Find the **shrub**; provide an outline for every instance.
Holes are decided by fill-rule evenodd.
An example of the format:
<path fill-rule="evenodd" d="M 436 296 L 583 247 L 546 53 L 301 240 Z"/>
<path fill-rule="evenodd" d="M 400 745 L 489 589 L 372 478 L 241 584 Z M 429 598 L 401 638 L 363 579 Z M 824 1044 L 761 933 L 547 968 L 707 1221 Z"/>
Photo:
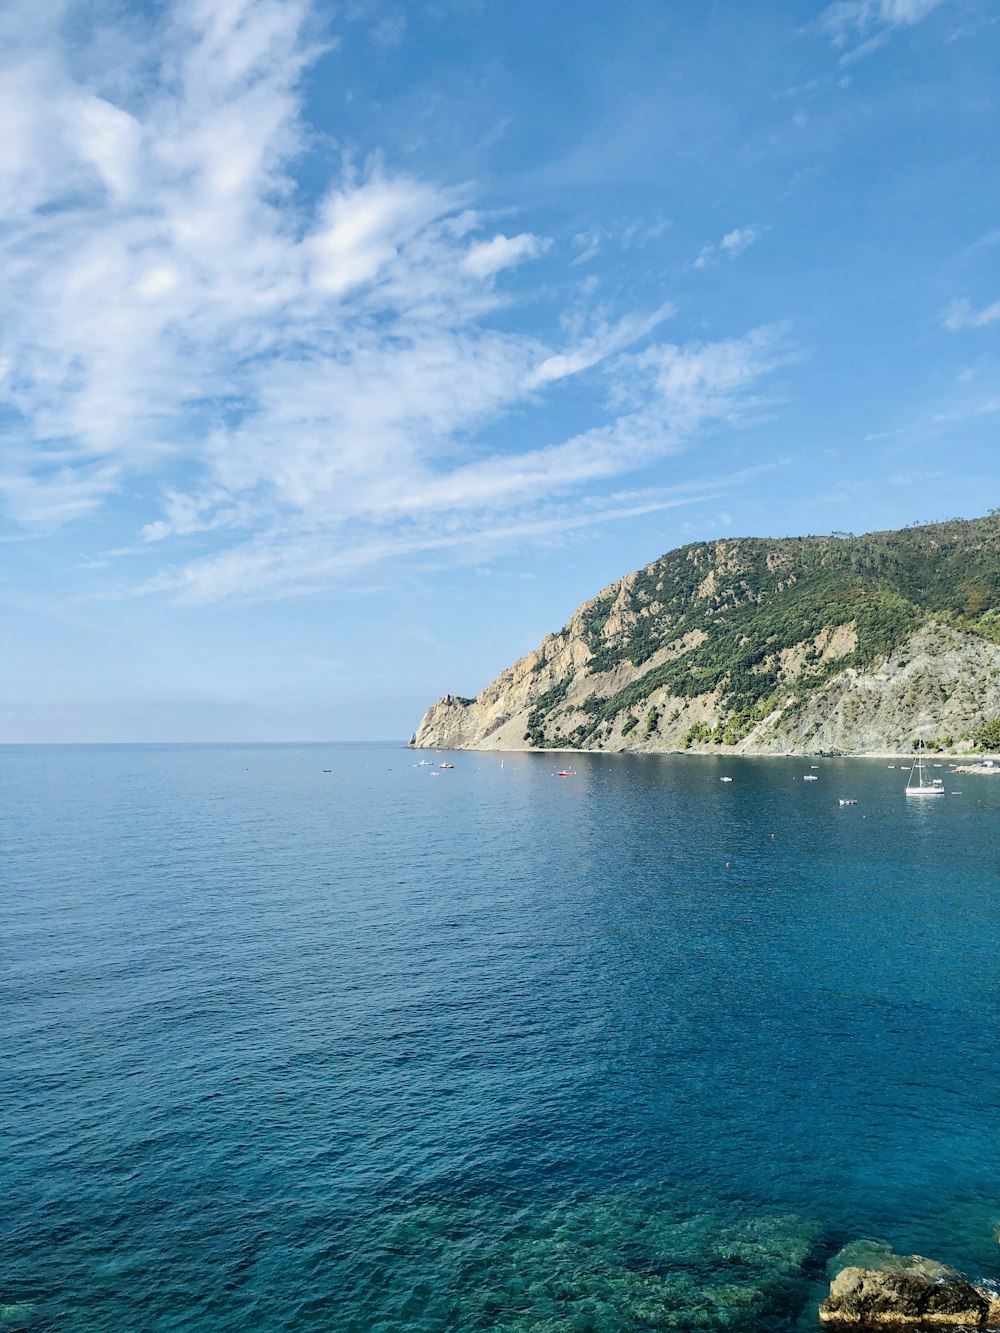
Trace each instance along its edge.
<path fill-rule="evenodd" d="M 708 743 L 711 739 L 711 733 L 707 725 L 703 722 L 695 722 L 682 737 L 682 744 L 685 749 L 689 749 L 694 743 Z"/>
<path fill-rule="evenodd" d="M 988 751 L 995 751 L 1000 750 L 1000 715 L 982 724 L 975 732 L 973 736 L 974 742 L 978 749 Z"/>

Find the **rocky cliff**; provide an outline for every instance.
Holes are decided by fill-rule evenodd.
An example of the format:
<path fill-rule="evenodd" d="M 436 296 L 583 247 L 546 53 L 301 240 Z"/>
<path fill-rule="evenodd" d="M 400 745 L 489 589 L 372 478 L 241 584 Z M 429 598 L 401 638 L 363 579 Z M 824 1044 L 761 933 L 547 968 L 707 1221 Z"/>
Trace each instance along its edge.
<path fill-rule="evenodd" d="M 411 742 L 417 747 L 481 749 L 578 748 L 616 751 L 717 750 L 740 753 L 891 752 L 909 748 L 915 736 L 959 750 L 972 748 L 984 726 L 1000 715 L 1000 513 L 984 518 L 857 536 L 729 540 L 685 546 L 614 583 L 578 609 L 564 628 L 502 673 L 472 700 L 448 695 L 428 710 Z"/>

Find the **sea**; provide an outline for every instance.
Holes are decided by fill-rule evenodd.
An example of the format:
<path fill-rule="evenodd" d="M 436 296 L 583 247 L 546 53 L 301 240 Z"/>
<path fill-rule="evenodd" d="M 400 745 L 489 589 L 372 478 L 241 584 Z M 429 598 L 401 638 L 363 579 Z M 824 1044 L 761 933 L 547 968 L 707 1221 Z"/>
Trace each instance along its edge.
<path fill-rule="evenodd" d="M 839 1251 L 922 1253 L 986 1280 L 1000 1280 L 1000 779 L 940 769 L 945 797 L 907 801 L 903 760 L 415 752 L 398 745 L 5 746 L 0 757 L 0 1327 L 83 1333 L 278 1333 L 620 1333 L 664 1328 L 779 1332 L 812 1328 Z"/>

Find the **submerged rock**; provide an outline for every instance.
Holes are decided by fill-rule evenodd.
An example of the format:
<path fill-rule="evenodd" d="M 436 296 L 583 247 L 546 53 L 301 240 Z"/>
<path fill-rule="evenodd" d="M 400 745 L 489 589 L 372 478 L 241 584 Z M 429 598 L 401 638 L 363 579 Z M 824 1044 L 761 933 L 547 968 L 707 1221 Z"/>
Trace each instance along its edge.
<path fill-rule="evenodd" d="M 862 1258 L 875 1265 L 866 1267 L 850 1264 L 841 1268 L 831 1282 L 830 1294 L 819 1307 L 819 1319 L 824 1322 L 859 1325 L 888 1324 L 935 1324 L 947 1326 L 987 1327 L 1000 1324 L 1000 1296 L 983 1287 L 974 1285 L 954 1269 L 918 1255 L 898 1256 L 886 1246 L 859 1243 L 842 1252 L 838 1259 Z"/>
<path fill-rule="evenodd" d="M 27 1328 L 37 1323 L 37 1313 L 35 1305 L 25 1302 L 17 1303 L 0 1303 L 0 1330 L 14 1330 Z"/>
<path fill-rule="evenodd" d="M 537 1203 L 512 1210 L 500 1200 L 482 1197 L 415 1205 L 383 1216 L 369 1242 L 357 1279 L 367 1289 L 378 1287 L 380 1305 L 385 1306 L 385 1273 L 401 1284 L 398 1326 L 434 1330 L 461 1329 L 463 1333 L 744 1333 L 793 1333 L 809 1292 L 805 1268 L 820 1238 L 819 1227 L 802 1217 L 779 1215 L 733 1216 L 728 1210 L 693 1211 L 687 1199 L 645 1191 L 634 1194 L 609 1193 L 559 1202 Z"/>
<path fill-rule="evenodd" d="M 951 1279 L 959 1279 L 963 1276 L 959 1271 L 936 1260 L 917 1255 L 899 1255 L 887 1243 L 864 1239 L 851 1242 L 842 1248 L 827 1265 L 828 1276 L 833 1279 L 846 1268 L 854 1268 L 922 1277 L 934 1282 Z"/>

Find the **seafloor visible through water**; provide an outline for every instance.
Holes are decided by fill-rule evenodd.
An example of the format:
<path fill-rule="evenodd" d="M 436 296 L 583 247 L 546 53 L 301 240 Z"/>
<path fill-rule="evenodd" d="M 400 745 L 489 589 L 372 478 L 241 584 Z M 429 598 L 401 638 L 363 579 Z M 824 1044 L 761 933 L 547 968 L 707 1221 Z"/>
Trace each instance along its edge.
<path fill-rule="evenodd" d="M 1000 779 L 942 772 L 952 796 L 907 803 L 904 773 L 884 762 L 573 756 L 574 777 L 554 777 L 564 756 L 455 754 L 453 771 L 416 765 L 428 755 L 379 746 L 165 747 L 11 747 L 0 750 L 0 1330 L 22 1326 L 76 1333 L 259 1330 L 343 1333 L 611 1333 L 663 1329 L 788 1330 L 812 1326 L 829 1259 L 844 1243 L 869 1237 L 998 1279 L 1000 1204 Z"/>

